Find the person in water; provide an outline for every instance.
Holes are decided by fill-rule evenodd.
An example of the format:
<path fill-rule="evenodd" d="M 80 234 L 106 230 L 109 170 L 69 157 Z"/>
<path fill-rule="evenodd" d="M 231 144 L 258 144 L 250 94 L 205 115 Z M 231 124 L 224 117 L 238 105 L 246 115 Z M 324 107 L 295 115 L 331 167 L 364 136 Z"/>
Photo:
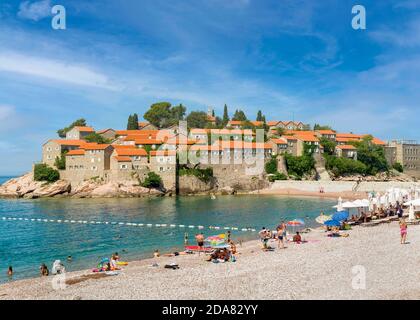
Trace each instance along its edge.
<path fill-rule="evenodd" d="M 401 219 L 399 223 L 400 227 L 401 243 L 401 244 L 405 244 L 406 243 L 407 231 L 407 224 L 405 220 L 403 219 Z"/>
<path fill-rule="evenodd" d="M 49 271 L 47 266 L 43 263 L 42 263 L 40 267 L 40 275 L 43 276 L 47 276 L 49 275 Z"/>
<path fill-rule="evenodd" d="M 155 250 L 154 253 L 154 258 L 156 258 L 160 257 L 160 253 L 159 250 Z"/>
<path fill-rule="evenodd" d="M 70 255 L 67 257 L 67 261 L 70 262 L 72 261 L 72 256 Z"/>
<path fill-rule="evenodd" d="M 9 266 L 8 269 L 7 273 L 9 277 L 13 276 L 13 270 L 12 266 Z"/>

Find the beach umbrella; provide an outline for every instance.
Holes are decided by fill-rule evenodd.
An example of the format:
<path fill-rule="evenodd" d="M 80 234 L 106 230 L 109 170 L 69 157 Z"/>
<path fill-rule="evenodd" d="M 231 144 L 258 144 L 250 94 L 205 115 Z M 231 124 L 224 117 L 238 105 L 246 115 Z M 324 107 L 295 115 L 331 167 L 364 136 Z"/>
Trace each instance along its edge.
<path fill-rule="evenodd" d="M 293 219 L 295 220 L 288 221 L 287 224 L 289 226 L 303 226 L 305 224 L 303 220 L 301 219 Z"/>
<path fill-rule="evenodd" d="M 404 203 L 405 206 L 409 206 L 411 205 L 416 206 L 420 206 L 420 199 L 415 199 L 417 200 L 414 200 Z"/>
<path fill-rule="evenodd" d="M 412 221 L 416 220 L 414 209 L 414 205 L 411 202 L 409 209 L 409 220 Z"/>
<path fill-rule="evenodd" d="M 329 220 L 324 222 L 324 225 L 332 227 L 333 226 L 339 226 L 342 224 L 338 221 L 333 219 L 334 220 Z"/>
<path fill-rule="evenodd" d="M 343 210 L 342 203 L 342 199 L 343 198 L 339 197 L 337 207 L 336 205 L 337 211 L 341 211 Z"/>
<path fill-rule="evenodd" d="M 332 220 L 340 221 L 343 221 L 347 219 L 348 219 L 349 213 L 348 211 L 340 211 L 342 212 L 338 212 L 334 214 L 333 213 Z"/>
<path fill-rule="evenodd" d="M 332 219 L 332 216 L 330 215 L 321 215 L 319 216 L 314 220 L 320 224 L 324 224 L 324 222 L 325 222 Z"/>
<path fill-rule="evenodd" d="M 287 226 L 292 226 L 293 230 L 294 233 L 294 228 L 296 227 L 300 227 L 306 224 L 304 222 L 302 219 L 295 219 L 287 222 Z"/>
<path fill-rule="evenodd" d="M 342 206 L 343 209 L 355 208 L 359 207 L 353 203 L 355 202 L 347 201 L 343 203 Z M 337 210 L 338 212 L 345 211 L 343 210 L 338 210 L 338 207 Z"/>

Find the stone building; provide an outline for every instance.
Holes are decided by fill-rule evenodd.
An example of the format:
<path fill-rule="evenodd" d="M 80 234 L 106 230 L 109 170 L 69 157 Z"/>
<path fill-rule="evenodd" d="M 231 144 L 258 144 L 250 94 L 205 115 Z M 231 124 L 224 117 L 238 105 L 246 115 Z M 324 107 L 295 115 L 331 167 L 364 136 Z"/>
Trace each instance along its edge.
<path fill-rule="evenodd" d="M 357 160 L 357 150 L 355 146 L 351 145 L 337 145 L 335 149 L 335 153 L 337 157 L 341 157 Z"/>
<path fill-rule="evenodd" d="M 83 139 L 88 135 L 94 133 L 95 131 L 92 127 L 82 126 L 76 126 L 74 127 L 66 133 L 66 139 L 73 140 L 78 140 Z"/>
<path fill-rule="evenodd" d="M 389 142 L 385 147 L 385 155 L 387 160 L 390 165 L 392 165 L 398 162 L 402 165 L 405 173 L 416 178 L 420 178 L 420 144 L 415 141 L 400 140 L 395 140 Z"/>
<path fill-rule="evenodd" d="M 54 166 L 55 161 L 57 157 L 60 158 L 63 153 L 79 148 L 83 144 L 87 142 L 80 140 L 54 139 L 46 142 L 42 147 L 42 162 L 50 166 Z"/>

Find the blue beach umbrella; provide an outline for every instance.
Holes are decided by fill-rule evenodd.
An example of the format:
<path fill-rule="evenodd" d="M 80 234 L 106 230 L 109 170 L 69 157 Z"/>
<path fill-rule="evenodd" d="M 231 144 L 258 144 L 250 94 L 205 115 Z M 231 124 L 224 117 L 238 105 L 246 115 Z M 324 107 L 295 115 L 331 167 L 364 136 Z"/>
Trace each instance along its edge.
<path fill-rule="evenodd" d="M 341 211 L 339 212 L 338 212 L 334 214 L 333 213 L 332 220 L 340 221 L 343 221 L 347 219 L 348 219 L 349 215 L 349 212 L 347 211 Z"/>
<path fill-rule="evenodd" d="M 341 225 L 339 221 L 335 220 L 329 220 L 325 222 L 324 221 L 324 225 L 331 227 L 336 226 L 337 226 L 337 227 Z"/>

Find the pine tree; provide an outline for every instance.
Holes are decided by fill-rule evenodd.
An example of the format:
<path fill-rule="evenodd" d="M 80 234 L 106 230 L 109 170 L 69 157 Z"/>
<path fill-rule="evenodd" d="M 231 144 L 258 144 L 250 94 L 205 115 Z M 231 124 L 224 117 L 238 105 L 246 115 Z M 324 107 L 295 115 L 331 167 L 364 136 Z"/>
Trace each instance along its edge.
<path fill-rule="evenodd" d="M 127 130 L 131 130 L 131 127 L 133 118 L 131 114 L 130 114 L 128 118 L 127 125 Z"/>
<path fill-rule="evenodd" d="M 261 110 L 259 110 L 257 114 L 256 121 L 262 121 L 263 116 Z"/>
<path fill-rule="evenodd" d="M 133 125 L 133 130 L 138 130 L 139 128 L 139 124 L 138 126 L 139 121 L 137 113 L 134 113 L 133 118 L 133 123 L 132 127 Z"/>
<path fill-rule="evenodd" d="M 224 106 L 223 120 L 222 121 L 223 126 L 226 126 L 229 121 L 228 109 L 226 103 Z"/>

